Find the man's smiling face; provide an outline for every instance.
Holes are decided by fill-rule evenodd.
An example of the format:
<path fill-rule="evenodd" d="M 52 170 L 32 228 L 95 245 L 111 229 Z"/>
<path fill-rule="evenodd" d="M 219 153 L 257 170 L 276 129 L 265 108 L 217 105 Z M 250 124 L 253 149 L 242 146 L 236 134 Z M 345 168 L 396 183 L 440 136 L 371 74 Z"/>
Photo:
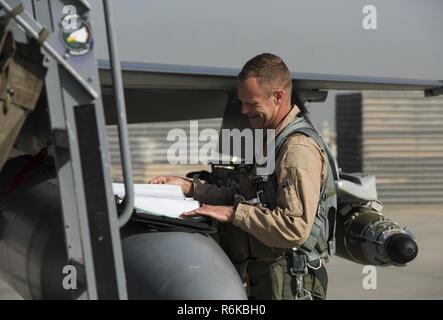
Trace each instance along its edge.
<path fill-rule="evenodd" d="M 242 81 L 238 81 L 238 95 L 242 105 L 242 113 L 248 117 L 251 128 L 258 129 L 272 128 L 272 124 L 278 113 L 279 107 L 278 102 L 277 104 L 273 94 L 269 95 L 266 91 L 258 82 L 256 77 L 250 77 Z"/>

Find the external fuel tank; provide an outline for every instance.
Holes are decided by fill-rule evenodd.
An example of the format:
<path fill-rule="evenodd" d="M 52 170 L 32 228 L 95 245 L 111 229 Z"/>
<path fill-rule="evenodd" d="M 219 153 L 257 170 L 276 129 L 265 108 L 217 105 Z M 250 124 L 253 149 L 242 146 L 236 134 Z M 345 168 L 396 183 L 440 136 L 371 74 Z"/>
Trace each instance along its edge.
<path fill-rule="evenodd" d="M 67 259 L 58 187 L 53 164 L 50 158 L 43 159 L 30 170 L 23 170 L 32 161 L 30 156 L 21 156 L 7 162 L 0 175 L 0 253 L 0 276 L 25 299 L 76 299 L 83 292 L 84 284 L 80 278 L 77 290 L 65 290 L 62 285 L 64 276 L 63 268 L 70 263 Z M 210 236 L 196 232 L 158 232 L 140 222 L 131 221 L 121 231 L 123 253 L 129 299 L 246 299 L 244 287 L 234 267 L 227 256 Z"/>

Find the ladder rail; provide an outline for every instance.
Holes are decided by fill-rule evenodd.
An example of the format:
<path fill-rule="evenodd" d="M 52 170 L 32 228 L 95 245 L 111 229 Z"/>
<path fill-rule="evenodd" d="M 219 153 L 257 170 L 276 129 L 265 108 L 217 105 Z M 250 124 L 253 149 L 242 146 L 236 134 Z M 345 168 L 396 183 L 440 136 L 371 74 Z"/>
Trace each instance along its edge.
<path fill-rule="evenodd" d="M 112 76 L 113 87 L 116 100 L 119 140 L 120 152 L 121 157 L 125 190 L 125 196 L 123 202 L 123 210 L 119 217 L 119 226 L 122 227 L 128 222 L 131 217 L 134 207 L 134 190 L 132 172 L 132 168 L 130 152 L 125 100 L 123 89 L 123 85 L 121 67 L 118 48 L 113 23 L 113 19 L 111 6 L 108 0 L 103 0 L 106 27 L 106 31 Z"/>

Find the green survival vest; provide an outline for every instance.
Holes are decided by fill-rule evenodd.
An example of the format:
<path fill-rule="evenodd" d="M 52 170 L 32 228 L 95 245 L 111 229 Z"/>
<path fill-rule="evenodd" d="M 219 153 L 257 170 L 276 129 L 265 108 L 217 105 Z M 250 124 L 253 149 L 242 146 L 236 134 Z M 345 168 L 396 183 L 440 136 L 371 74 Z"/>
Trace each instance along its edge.
<path fill-rule="evenodd" d="M 296 133 L 302 133 L 310 137 L 317 143 L 321 150 L 327 154 L 328 163 L 327 176 L 322 187 L 317 212 L 312 229 L 307 239 L 299 249 L 307 256 L 308 263 L 312 263 L 335 253 L 335 218 L 337 210 L 337 201 L 335 181 L 338 179 L 338 171 L 336 167 L 335 160 L 329 148 L 323 140 L 319 133 L 314 128 L 306 114 L 287 126 L 275 139 L 275 154 L 277 159 L 280 150 L 285 141 L 292 135 Z M 275 172 L 272 180 L 276 182 Z"/>

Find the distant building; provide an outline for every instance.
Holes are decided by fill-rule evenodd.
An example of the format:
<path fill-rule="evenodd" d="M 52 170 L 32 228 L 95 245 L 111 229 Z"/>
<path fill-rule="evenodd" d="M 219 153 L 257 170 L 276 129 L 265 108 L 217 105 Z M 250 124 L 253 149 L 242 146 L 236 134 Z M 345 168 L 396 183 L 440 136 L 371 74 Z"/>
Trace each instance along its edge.
<path fill-rule="evenodd" d="M 435 97 L 425 98 L 422 92 L 384 92 L 379 91 L 351 94 L 339 94 L 336 98 L 336 117 L 338 162 L 340 167 L 346 172 L 367 172 L 376 175 L 378 193 L 381 201 L 387 203 L 443 203 L 443 97 Z"/>
<path fill-rule="evenodd" d="M 150 179 L 159 175 L 174 175 L 183 176 L 188 172 L 201 170 L 210 168 L 209 166 L 200 164 L 177 165 L 169 163 L 167 159 L 167 152 L 169 147 L 176 142 L 167 140 L 168 134 L 172 129 L 179 129 L 184 131 L 190 138 L 191 136 L 189 131 L 190 121 L 174 121 L 149 123 L 129 124 L 128 129 L 133 170 L 134 183 L 143 183 Z M 110 155 L 111 157 L 112 173 L 115 180 L 122 180 L 122 174 L 119 145 L 118 142 L 118 131 L 116 126 L 107 126 Z M 203 119 L 198 121 L 199 130 L 212 129 L 219 131 L 221 126 L 222 118 L 215 118 L 213 119 Z M 198 162 L 198 153 L 193 153 L 188 144 L 189 152 L 187 155 L 188 163 Z M 203 145 L 205 141 L 197 141 L 199 146 Z"/>
<path fill-rule="evenodd" d="M 337 155 L 336 136 L 335 132 L 331 131 L 329 121 L 325 120 L 323 120 L 320 130 L 320 133 L 323 138 L 324 141 L 328 144 L 332 151 L 335 156 Z"/>

